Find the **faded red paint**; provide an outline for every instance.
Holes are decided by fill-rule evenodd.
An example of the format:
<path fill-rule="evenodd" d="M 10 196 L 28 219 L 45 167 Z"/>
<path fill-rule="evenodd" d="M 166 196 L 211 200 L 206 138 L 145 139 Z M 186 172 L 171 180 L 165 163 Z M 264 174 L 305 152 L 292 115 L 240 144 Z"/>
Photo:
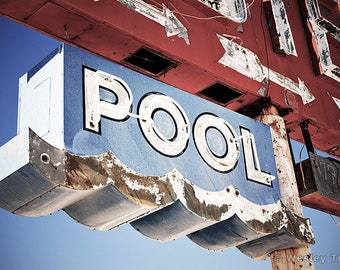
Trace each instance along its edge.
<path fill-rule="evenodd" d="M 328 213 L 333 215 L 340 216 L 340 202 L 326 197 L 325 197 L 316 191 L 312 193 L 303 197 L 301 197 L 301 201 L 303 205 Z"/>
<path fill-rule="evenodd" d="M 308 27 L 305 20 L 302 0 L 284 1 L 298 56 L 286 56 L 273 52 L 270 35 L 265 20 L 265 12 L 261 1 L 254 1 L 248 11 L 248 19 L 241 25 L 225 18 L 217 18 L 208 20 L 198 19 L 220 15 L 198 1 L 163 0 L 163 2 L 187 28 L 190 42 L 190 46 L 180 37 L 167 37 L 162 26 L 122 5 L 118 1 L 108 0 L 93 1 L 67 0 L 46 1 L 42 0 L 28 0 L 24 2 L 17 0 L 2 0 L 0 4 L 0 14 L 29 26 L 41 32 L 119 63 L 143 46 L 151 49 L 179 63 L 177 67 L 168 71 L 157 79 L 196 95 L 205 88 L 218 81 L 245 94 L 224 106 L 237 111 L 265 97 L 270 97 L 271 103 L 290 113 L 284 117 L 291 138 L 303 142 L 300 126 L 301 122 L 308 121 L 312 140 L 315 148 L 340 158 L 340 111 L 332 97 L 340 98 L 340 82 L 323 75 L 316 75 L 313 64 L 313 42 L 304 30 Z M 301 97 L 272 82 L 257 82 L 217 62 L 225 52 L 215 34 L 234 36 L 238 37 L 234 41 L 255 53 L 263 65 L 297 82 L 299 76 L 315 97 L 315 100 L 309 104 L 303 105 Z M 333 1 L 319 0 L 321 9 L 332 23 L 339 25 L 339 5 L 334 5 Z M 333 63 L 340 67 L 339 41 L 329 37 L 329 43 Z M 155 1 L 148 0 L 147 2 L 161 9 L 161 5 Z M 197 17 L 189 17 L 184 14 Z"/>

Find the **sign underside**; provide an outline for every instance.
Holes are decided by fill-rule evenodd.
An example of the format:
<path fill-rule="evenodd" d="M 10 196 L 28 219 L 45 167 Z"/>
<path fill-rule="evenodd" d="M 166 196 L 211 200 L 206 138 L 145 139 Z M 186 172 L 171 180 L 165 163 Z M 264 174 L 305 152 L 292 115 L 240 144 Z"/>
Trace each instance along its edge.
<path fill-rule="evenodd" d="M 27 134 L 20 135 L 13 140 L 21 147 L 20 141 L 29 144 L 29 162 L 21 168 L 0 182 L 1 190 L 1 207 L 16 214 L 27 216 L 38 216 L 47 215 L 62 209 L 80 224 L 99 230 L 109 230 L 124 224 L 129 223 L 138 231 L 146 236 L 161 241 L 167 241 L 186 236 L 199 246 L 209 250 L 221 250 L 235 246 L 245 254 L 253 258 L 263 258 L 275 250 L 294 247 L 300 247 L 315 243 L 309 220 L 293 215 L 280 201 L 267 205 L 258 205 L 248 200 L 232 186 L 227 186 L 224 190 L 212 192 L 207 191 L 191 183 L 176 169 L 163 176 L 147 176 L 135 172 L 121 163 L 113 153 L 109 152 L 96 156 L 80 156 L 59 150 L 46 143 L 30 130 L 28 137 L 24 138 Z"/>

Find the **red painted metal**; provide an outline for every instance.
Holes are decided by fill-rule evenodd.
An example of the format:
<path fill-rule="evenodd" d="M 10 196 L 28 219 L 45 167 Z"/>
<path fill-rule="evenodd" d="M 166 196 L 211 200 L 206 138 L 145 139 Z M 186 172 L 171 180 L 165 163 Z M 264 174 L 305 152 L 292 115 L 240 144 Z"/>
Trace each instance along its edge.
<path fill-rule="evenodd" d="M 218 13 L 196 0 L 166 0 L 162 1 L 184 25 L 188 31 L 190 45 L 187 45 L 184 39 L 177 36 L 167 37 L 163 26 L 132 10 L 114 0 L 85 1 L 75 0 L 57 0 L 53 1 L 37 0 L 28 0 L 24 2 L 17 0 L 2 0 L 0 4 L 0 14 L 65 42 L 72 44 L 119 63 L 142 47 L 146 47 L 179 63 L 176 67 L 161 75 L 157 79 L 196 95 L 202 90 L 218 81 L 244 94 L 225 105 L 228 109 L 239 110 L 263 98 L 270 98 L 271 103 L 290 113 L 284 116 L 286 126 L 290 131 L 290 137 L 303 143 L 303 138 L 300 128 L 300 123 L 305 121 L 309 122 L 309 129 L 314 147 L 336 157 L 340 157 L 340 109 L 334 101 L 332 97 L 340 99 L 340 83 L 328 76 L 316 74 L 312 61 L 318 61 L 313 56 L 314 45 L 308 30 L 303 0 L 289 0 L 284 2 L 296 48 L 297 56 L 278 54 L 272 49 L 271 37 L 265 19 L 265 12 L 262 1 L 249 1 L 248 16 L 245 22 L 241 24 L 222 17 Z M 257 82 L 230 68 L 217 62 L 226 52 L 215 34 L 233 36 L 234 41 L 256 54 L 263 65 L 297 82 L 299 77 L 316 98 L 313 102 L 304 105 L 300 96 L 272 82 Z M 339 27 L 339 5 L 330 0 L 319 0 L 320 9 L 324 17 Z M 328 37 L 332 60 L 335 65 L 340 66 L 339 40 Z M 146 1 L 161 10 L 162 6 L 158 1 Z"/>

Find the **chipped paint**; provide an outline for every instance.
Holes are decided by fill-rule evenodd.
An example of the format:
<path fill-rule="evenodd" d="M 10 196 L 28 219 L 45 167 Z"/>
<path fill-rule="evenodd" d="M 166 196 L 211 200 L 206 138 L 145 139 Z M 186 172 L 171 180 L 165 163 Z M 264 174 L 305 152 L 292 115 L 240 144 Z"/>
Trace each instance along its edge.
<path fill-rule="evenodd" d="M 299 219 L 291 214 L 287 214 L 287 210 L 283 204 L 279 201 L 270 205 L 256 205 L 245 198 L 233 187 L 229 186 L 224 190 L 216 192 L 210 192 L 202 189 L 192 184 L 176 170 L 162 176 L 144 176 L 132 171 L 119 161 L 111 151 L 100 156 L 88 157 L 79 157 L 72 155 L 68 156 L 69 163 L 73 164 L 72 169 L 66 171 L 73 171 L 77 163 L 76 175 L 84 175 L 87 170 L 86 176 L 90 172 L 101 172 L 104 176 L 102 181 L 105 181 L 108 174 L 115 179 L 115 187 L 123 194 L 131 200 L 145 203 L 156 206 L 161 205 L 165 207 L 178 200 L 190 211 L 203 219 L 214 223 L 227 220 L 236 214 L 242 220 L 257 231 L 260 237 L 263 234 L 273 233 L 278 230 L 285 228 L 289 230 L 297 225 L 296 222 L 301 223 L 302 219 Z M 312 234 L 309 223 L 305 221 L 297 226 L 305 228 L 304 234 L 300 233 L 299 237 L 303 238 L 306 234 L 305 240 L 309 242 L 313 241 Z M 105 164 L 113 162 L 114 166 L 109 170 Z M 93 181 L 99 181 L 100 175 L 95 178 L 87 177 Z M 169 192 L 171 195 L 164 198 Z"/>
<path fill-rule="evenodd" d="M 280 91 L 280 86 L 269 87 L 271 101 L 282 108 L 287 108 L 286 96 L 293 97 L 288 99 L 289 105 L 295 111 L 286 116 L 291 138 L 303 143 L 302 135 L 294 126 L 307 118 L 312 118 L 319 131 L 315 134 L 313 142 L 317 150 L 339 157 L 339 149 L 333 152 L 329 149 L 337 149 L 339 138 L 339 118 L 337 114 L 332 114 L 322 109 L 326 106 L 333 106 L 334 102 L 323 95 L 325 88 L 338 97 L 339 82 L 325 76 L 318 76 L 323 73 L 318 67 L 318 56 L 313 49 L 317 50 L 304 1 L 283 1 L 294 38 L 298 57 L 283 57 L 272 52 L 268 45 L 269 37 L 264 20 L 263 1 L 245 1 L 247 6 L 247 19 L 242 25 L 232 22 L 199 1 L 176 1 L 166 0 L 162 2 L 143 0 L 152 5 L 162 12 L 162 3 L 167 6 L 189 31 L 190 47 L 176 37 L 166 38 L 164 31 L 165 27 L 126 7 L 117 1 L 71 1 L 67 0 L 53 1 L 36 1 L 2 0 L 0 6 L 3 15 L 59 40 L 65 40 L 69 43 L 110 60 L 125 65 L 126 58 L 143 47 L 180 64 L 174 69 L 168 69 L 164 76 L 152 75 L 150 76 L 194 95 L 200 95 L 201 91 L 214 82 L 218 82 L 245 95 L 241 98 L 236 98 L 224 106 L 238 112 L 262 96 L 257 91 L 261 85 L 247 78 L 243 81 L 243 75 L 230 69 L 223 69 L 217 61 L 222 55 L 219 42 L 213 38 L 216 33 L 226 33 L 234 37 L 237 42 L 257 54 L 265 65 L 269 60 L 271 70 L 278 71 L 298 83 L 297 78 L 299 76 L 317 99 L 312 106 L 301 106 L 300 97 L 288 90 Z M 328 10 L 321 10 L 324 17 L 335 25 L 338 12 L 338 6 L 329 5 L 332 1 L 319 0 L 319 4 L 325 6 Z M 331 36 L 332 27 L 328 26 L 329 47 L 334 65 L 339 66 L 339 58 L 337 54 L 338 41 Z M 340 75 L 339 68 L 329 67 L 334 77 Z M 54 20 L 50 20 L 52 14 L 59 14 Z M 94 26 L 84 34 L 84 29 L 89 29 L 89 25 Z M 22 5 L 21 12 L 15 7 Z M 68 39 L 66 34 L 77 39 Z M 64 28 L 65 23 L 67 27 L 67 34 Z M 322 23 L 317 20 L 317 25 Z"/>
<path fill-rule="evenodd" d="M 123 5 L 132 10 L 139 13 L 163 26 L 164 26 L 166 34 L 168 37 L 176 35 L 179 37 L 184 39 L 187 45 L 191 45 L 190 44 L 188 36 L 188 31 L 176 16 L 163 4 L 162 5 L 163 10 L 160 10 L 154 6 L 140 0 L 116 0 Z"/>
<path fill-rule="evenodd" d="M 262 86 L 262 88 L 261 86 L 257 92 L 259 95 L 264 96 L 265 96 L 266 91 L 267 89 L 266 88 Z"/>
<path fill-rule="evenodd" d="M 320 28 L 327 32 L 334 38 L 339 41 L 340 41 L 340 28 L 332 23 L 322 16 L 320 10 L 318 2 L 318 0 L 305 0 L 305 3 L 307 7 L 309 16 L 310 16 L 310 22 L 312 21 L 316 23 Z"/>
<path fill-rule="evenodd" d="M 279 43 L 279 50 L 283 52 L 288 55 L 292 55 L 297 56 L 297 51 L 296 53 L 295 45 L 288 18 L 284 4 L 282 0 L 270 0 L 273 16 L 275 23 L 276 31 L 278 35 Z"/>
<path fill-rule="evenodd" d="M 339 109 L 340 109 L 340 99 L 336 98 L 337 97 L 332 96 L 332 98 Z"/>
<path fill-rule="evenodd" d="M 225 248 L 252 240 L 261 242 L 261 238 L 274 233 L 284 228 L 288 234 L 293 236 L 301 245 L 313 243 L 312 231 L 308 221 L 292 214 L 280 201 L 266 205 L 258 205 L 244 198 L 240 192 L 231 185 L 220 191 L 207 191 L 195 185 L 189 181 L 176 169 L 164 175 L 158 176 L 149 176 L 140 174 L 123 164 L 111 151 L 97 156 L 78 156 L 52 147 L 32 132 L 30 132 L 30 152 L 33 157 L 29 159 L 35 164 L 33 169 L 43 177 L 42 181 L 50 182 L 54 185 L 43 193 L 32 190 L 26 190 L 32 197 L 28 201 L 23 201 L 21 206 L 17 207 L 22 215 L 42 215 L 63 209 L 72 217 L 84 225 L 101 230 L 107 230 L 133 221 L 133 225 L 142 233 L 154 238 L 162 240 L 172 239 L 191 234 L 190 238 L 197 242 L 200 237 L 194 233 L 199 230 L 203 230 L 221 222 L 227 223 L 236 217 L 250 230 L 254 232 L 251 239 L 245 238 L 241 242 L 224 244 Z M 177 220 L 172 218 L 164 229 L 162 224 L 156 225 L 157 230 L 151 235 L 144 231 L 143 222 L 160 213 L 164 214 L 170 211 L 168 215 L 173 215 L 169 207 L 179 202 L 184 215 L 186 212 L 188 228 L 177 227 Z M 48 153 L 52 161 L 62 162 L 57 171 L 39 159 L 41 151 Z M 57 205 L 49 203 L 49 196 L 53 196 L 54 201 L 59 201 Z M 275 246 L 280 243 L 271 242 L 271 249 L 275 250 Z M 176 231 L 167 231 L 167 226 L 173 226 Z M 6 205 L 1 202 L 1 207 L 7 209 Z M 202 246 L 210 249 L 210 244 L 204 245 Z M 3 179 L 2 184 L 7 181 Z"/>
<path fill-rule="evenodd" d="M 339 41 L 340 41 L 340 28 L 335 25 L 323 17 L 319 14 L 318 13 L 318 17 L 316 21 L 319 26 L 324 29 L 335 39 Z"/>
<path fill-rule="evenodd" d="M 264 251 L 260 249 L 255 255 L 243 246 L 242 251 L 257 257 L 265 254 L 269 251 L 284 247 L 304 246 L 313 242 L 307 235 L 301 235 L 299 227 L 302 223 L 311 231 L 306 220 L 289 212 L 280 200 L 279 189 L 277 181 L 263 185 L 250 180 L 248 176 L 249 166 L 244 166 L 248 159 L 255 164 L 249 169 L 261 169 L 276 177 L 276 168 L 271 145 L 272 141 L 269 127 L 239 114 L 189 95 L 121 66 L 74 48 L 65 46 L 65 65 L 69 68 L 63 73 L 65 86 L 57 89 L 64 93 L 64 129 L 62 135 L 64 148 L 57 148 L 42 139 L 31 131 L 29 137 L 22 138 L 28 150 L 21 154 L 25 156 L 20 167 L 6 175 L 0 182 L 0 207 L 17 214 L 32 216 L 46 215 L 62 209 L 77 222 L 98 230 L 109 230 L 121 225 L 129 223 L 142 234 L 155 239 L 166 241 L 188 235 L 194 242 L 207 249 L 219 250 L 255 241 L 255 245 L 264 245 L 269 248 Z M 132 107 L 130 111 L 140 113 L 143 98 L 150 97 L 150 86 L 162 92 L 151 92 L 154 95 L 173 96 L 181 105 L 188 118 L 187 125 L 169 124 L 175 129 L 183 128 L 191 130 L 189 122 L 196 126 L 204 115 L 214 115 L 207 128 L 214 128 L 220 130 L 215 120 L 219 119 L 221 125 L 229 130 L 222 137 L 213 133 L 203 139 L 218 164 L 221 157 L 236 154 L 237 158 L 232 160 L 232 165 L 225 171 L 219 170 L 209 164 L 200 153 L 194 131 L 185 136 L 185 140 L 193 140 L 175 157 L 161 151 L 156 151 L 145 137 L 137 119 L 133 117 L 127 118 L 117 112 L 101 118 L 99 133 L 87 129 L 84 120 L 85 105 L 80 98 L 86 89 L 84 66 L 98 71 L 100 65 L 105 67 L 106 76 L 113 73 L 133 87 L 130 97 L 133 102 L 125 103 Z M 256 151 L 261 156 L 268 157 L 260 168 L 258 159 L 254 158 L 255 148 L 250 147 L 254 142 L 236 144 L 235 140 L 244 139 L 237 134 L 241 126 L 249 130 L 257 140 Z M 224 151 L 219 152 L 208 143 L 216 138 L 227 145 Z M 279 233 L 295 241 L 279 240 L 268 243 L 262 238 L 269 237 L 276 238 Z M 163 109 L 172 112 L 156 101 L 157 105 L 153 111 Z M 244 54 L 248 53 L 246 49 L 241 48 Z M 229 132 L 233 125 L 235 132 Z M 243 153 L 244 160 L 238 157 Z M 161 129 L 156 120 L 157 128 Z M 132 93 L 137 98 L 132 99 Z M 45 105 L 52 106 L 53 102 Z"/>
<path fill-rule="evenodd" d="M 316 49 L 313 49 L 318 56 L 318 60 L 320 72 L 339 82 L 340 82 L 340 76 L 339 67 L 332 62 L 331 55 L 326 33 L 330 33 L 333 37 L 339 41 L 340 29 L 322 17 L 317 0 L 305 0 L 305 4 L 307 9 L 308 15 L 308 21 L 310 25 L 312 33 L 312 37 L 316 43 Z"/>
<path fill-rule="evenodd" d="M 247 17 L 247 8 L 246 4 L 244 0 L 232 0 L 234 1 L 226 0 L 215 0 L 211 1 L 207 0 L 197 0 L 200 2 L 204 4 L 210 8 L 216 11 L 227 18 L 233 21 L 238 23 L 242 23 L 246 21 Z"/>
<path fill-rule="evenodd" d="M 289 90 L 296 94 L 300 95 L 304 104 L 312 102 L 315 98 L 313 95 L 300 78 L 298 78 L 298 83 L 287 77 L 262 65 L 257 55 L 251 51 L 228 39 L 222 36 L 217 34 L 218 38 L 226 52 L 219 61 L 222 65 L 227 66 L 248 77 L 259 82 L 270 80 L 281 86 L 285 89 Z"/>
<path fill-rule="evenodd" d="M 257 118 L 262 122 L 269 125 L 271 128 L 274 151 L 278 174 L 278 181 L 280 186 L 281 200 L 285 206 L 289 211 L 286 212 L 289 220 L 293 219 L 293 212 L 297 219 L 296 222 L 299 223 L 298 219 L 300 219 L 303 214 L 296 181 L 289 143 L 284 119 L 279 116 L 278 109 L 272 105 L 262 110 L 262 114 Z M 270 253 L 273 269 L 298 269 L 294 262 L 285 257 L 287 251 L 286 247 Z M 293 226 L 288 229 L 294 231 L 294 235 L 302 235 L 310 239 L 314 239 L 314 235 L 311 230 L 305 231 L 311 225 L 307 222 L 298 226 Z M 289 250 L 293 255 L 309 256 L 311 252 L 310 248 L 307 246 L 297 246 Z M 299 265 L 299 269 L 311 269 L 309 262 L 301 262 Z M 276 256 L 282 256 L 283 260 L 279 262 L 273 258 Z M 294 242 L 294 239 L 289 240 Z"/>
<path fill-rule="evenodd" d="M 130 189 L 140 191 L 138 190 L 142 190 L 151 194 L 155 195 L 155 202 L 156 204 L 160 204 L 161 202 L 161 200 L 164 194 L 164 192 L 162 193 L 159 192 L 159 186 L 155 184 L 151 185 L 145 185 L 141 184 L 136 180 L 134 180 L 134 181 L 127 178 L 128 179 L 124 179 L 126 184 Z"/>

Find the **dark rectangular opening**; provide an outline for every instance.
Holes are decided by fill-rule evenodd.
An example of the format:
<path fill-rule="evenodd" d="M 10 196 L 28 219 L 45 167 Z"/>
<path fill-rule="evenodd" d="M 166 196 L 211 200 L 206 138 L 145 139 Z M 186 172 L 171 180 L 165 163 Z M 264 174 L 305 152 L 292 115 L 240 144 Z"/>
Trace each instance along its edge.
<path fill-rule="evenodd" d="M 142 48 L 137 51 L 124 60 L 122 62 L 126 63 L 134 68 L 147 73 L 151 74 L 155 76 L 158 76 L 164 73 L 175 66 L 176 66 L 176 62 L 173 61 L 150 50 L 145 48 Z"/>
<path fill-rule="evenodd" d="M 226 104 L 239 97 L 243 95 L 243 94 L 220 83 L 216 83 L 212 85 L 198 93 L 206 97 L 211 100 L 221 104 Z"/>

